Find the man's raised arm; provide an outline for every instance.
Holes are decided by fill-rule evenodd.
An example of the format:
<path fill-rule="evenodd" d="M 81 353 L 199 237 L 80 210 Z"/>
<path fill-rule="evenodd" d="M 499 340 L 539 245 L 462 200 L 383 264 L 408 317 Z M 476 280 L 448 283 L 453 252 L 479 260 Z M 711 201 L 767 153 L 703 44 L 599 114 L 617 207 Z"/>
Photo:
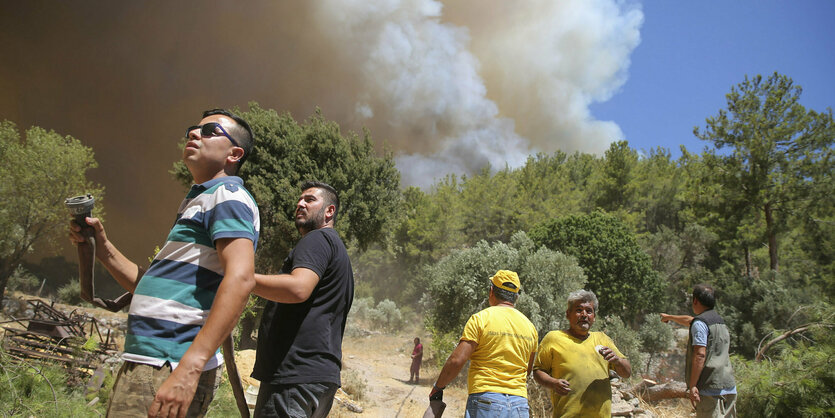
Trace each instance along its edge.
<path fill-rule="evenodd" d="M 662 322 L 666 323 L 672 320 L 674 322 L 682 326 L 689 327 L 693 319 L 693 317 L 689 315 L 672 315 L 661 313 L 660 316 Z"/>

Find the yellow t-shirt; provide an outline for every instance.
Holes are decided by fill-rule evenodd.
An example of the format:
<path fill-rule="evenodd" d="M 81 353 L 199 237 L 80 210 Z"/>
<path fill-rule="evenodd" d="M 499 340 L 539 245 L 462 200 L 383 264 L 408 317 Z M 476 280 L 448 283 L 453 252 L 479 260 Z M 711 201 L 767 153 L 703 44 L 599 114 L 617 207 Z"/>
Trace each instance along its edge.
<path fill-rule="evenodd" d="M 469 393 L 494 392 L 520 396 L 527 398 L 526 380 L 528 364 L 532 353 L 536 351 L 538 339 L 537 330 L 526 316 L 514 308 L 505 306 L 493 306 L 472 315 L 466 324 L 461 340 L 475 341 L 478 345 L 470 357 L 470 365 L 468 373 L 468 383 Z"/>
<path fill-rule="evenodd" d="M 556 379 L 566 379 L 569 383 L 571 391 L 566 397 L 552 393 L 552 403 L 554 407 L 553 417 L 611 417 L 611 387 L 609 381 L 609 370 L 611 366 L 594 348 L 598 345 L 608 346 L 617 356 L 624 357 L 609 337 L 602 332 L 590 332 L 589 337 L 584 340 L 577 339 L 564 330 L 550 331 L 542 340 L 534 365 L 534 370 L 543 370 Z"/>

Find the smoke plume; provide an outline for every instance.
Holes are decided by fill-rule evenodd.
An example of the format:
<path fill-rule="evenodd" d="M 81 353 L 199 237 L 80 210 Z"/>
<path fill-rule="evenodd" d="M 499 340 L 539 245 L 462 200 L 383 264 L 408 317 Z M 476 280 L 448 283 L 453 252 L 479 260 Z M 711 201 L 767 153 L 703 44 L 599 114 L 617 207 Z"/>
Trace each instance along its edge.
<path fill-rule="evenodd" d="M 375 127 L 374 132 L 387 132 L 386 138 L 400 153 L 397 161 L 407 184 L 429 185 L 437 176 L 449 173 L 472 173 L 487 164 L 495 168 L 520 166 L 531 152 L 573 151 L 600 152 L 612 141 L 623 137 L 616 123 L 595 120 L 587 109 L 593 101 L 605 101 L 625 82 L 630 54 L 640 41 L 639 28 L 644 18 L 639 8 L 608 0 L 537 1 L 520 4 L 498 0 L 442 3 L 429 0 L 400 1 L 324 2 L 316 11 L 316 24 L 357 74 L 353 121 Z"/>
<path fill-rule="evenodd" d="M 91 177 L 106 186 L 109 235 L 124 237 L 131 257 L 143 259 L 169 228 L 182 192 L 167 172 L 180 155 L 176 145 L 184 127 L 195 124 L 204 108 L 245 106 L 250 100 L 304 120 L 319 106 L 326 117 L 353 131 L 368 128 L 377 144 L 394 152 L 405 184 L 427 186 L 446 173 L 470 174 L 489 164 L 492 168 L 517 167 L 534 151 L 601 152 L 622 134 L 615 123 L 596 120 L 589 112 L 590 103 L 607 100 L 626 80 L 630 54 L 640 41 L 639 30 L 644 16 L 638 6 L 621 0 L 532 0 L 520 3 L 496 0 L 344 0 L 228 2 L 224 1 L 58 2 L 34 0 L 4 3 L 0 19 L 0 82 L 0 117 L 14 121 L 21 129 L 36 125 L 75 137 L 94 149 L 100 166 Z"/>

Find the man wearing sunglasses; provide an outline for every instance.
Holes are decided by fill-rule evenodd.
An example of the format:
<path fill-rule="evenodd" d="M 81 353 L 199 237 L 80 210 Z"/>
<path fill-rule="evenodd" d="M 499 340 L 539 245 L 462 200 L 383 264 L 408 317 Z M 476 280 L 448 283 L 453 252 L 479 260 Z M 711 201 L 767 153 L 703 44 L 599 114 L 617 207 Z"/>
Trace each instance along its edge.
<path fill-rule="evenodd" d="M 235 176 L 254 145 L 252 133 L 247 122 L 225 110 L 216 109 L 204 112 L 201 123 L 187 129 L 183 159 L 195 183 L 178 209 L 175 222 L 164 245 L 146 270 L 126 258 L 108 239 L 99 218 L 86 218 L 87 223 L 95 230 L 96 257 L 122 286 L 133 293 L 125 342 L 124 362 L 113 388 L 107 412 L 108 417 L 144 416 L 181 417 L 204 416 L 220 380 L 222 357 L 217 349 L 233 330 L 254 286 L 254 255 L 260 228 L 259 211 L 251 195 L 244 189 L 242 180 Z M 70 240 L 77 243 L 85 241 L 77 224 L 71 223 Z"/>

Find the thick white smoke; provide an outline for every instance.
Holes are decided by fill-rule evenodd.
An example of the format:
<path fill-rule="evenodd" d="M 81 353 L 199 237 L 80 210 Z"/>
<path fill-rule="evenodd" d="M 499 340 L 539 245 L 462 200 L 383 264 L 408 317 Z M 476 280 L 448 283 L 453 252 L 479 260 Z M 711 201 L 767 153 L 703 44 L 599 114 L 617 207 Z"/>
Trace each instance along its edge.
<path fill-rule="evenodd" d="M 567 151 L 602 152 L 610 142 L 623 136 L 615 123 L 596 120 L 588 113 L 591 102 L 609 99 L 625 81 L 630 54 L 640 41 L 639 29 L 644 17 L 638 6 L 614 0 L 546 0 L 518 2 L 499 0 L 454 1 L 443 4 L 432 0 L 403 0 L 353 1 L 334 0 L 319 2 L 314 13 L 318 27 L 356 74 L 354 117 L 357 123 L 384 127 L 399 152 L 397 161 L 405 184 L 425 186 L 447 173 L 472 173 L 488 163 L 495 168 L 520 166 L 531 152 L 562 150 Z"/>

